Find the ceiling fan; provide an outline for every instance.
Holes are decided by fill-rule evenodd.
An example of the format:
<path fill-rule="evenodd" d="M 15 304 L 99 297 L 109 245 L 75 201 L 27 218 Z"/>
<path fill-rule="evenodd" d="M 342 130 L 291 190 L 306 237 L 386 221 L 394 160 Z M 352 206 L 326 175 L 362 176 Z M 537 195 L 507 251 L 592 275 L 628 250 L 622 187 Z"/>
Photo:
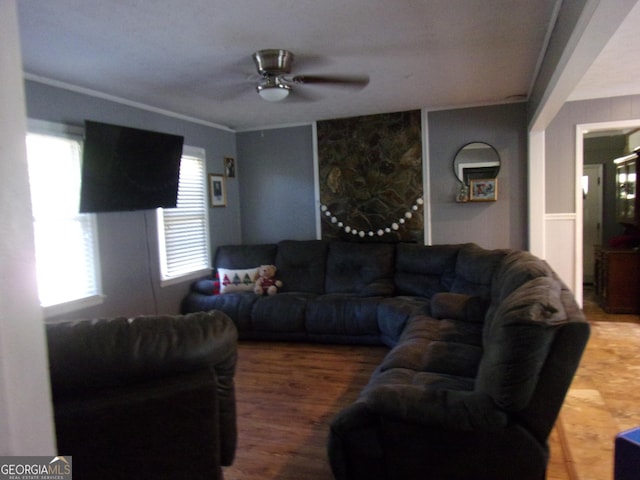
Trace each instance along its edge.
<path fill-rule="evenodd" d="M 289 77 L 294 57 L 292 52 L 280 49 L 266 49 L 255 52 L 252 56 L 256 66 L 259 76 L 256 89 L 261 98 L 268 101 L 275 102 L 283 100 L 289 96 L 295 85 L 309 85 L 313 84 L 334 85 L 348 87 L 363 88 L 369 83 L 369 77 L 365 75 L 341 75 L 337 76 L 299 75 Z"/>

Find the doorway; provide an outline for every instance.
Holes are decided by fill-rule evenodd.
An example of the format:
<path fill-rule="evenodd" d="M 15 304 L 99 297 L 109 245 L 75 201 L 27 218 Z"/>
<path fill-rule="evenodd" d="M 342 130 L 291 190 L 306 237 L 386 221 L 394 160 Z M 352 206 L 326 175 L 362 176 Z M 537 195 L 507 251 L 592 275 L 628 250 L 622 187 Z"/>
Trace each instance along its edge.
<path fill-rule="evenodd" d="M 576 265 L 576 280 L 581 279 L 580 285 L 577 280 L 575 288 L 580 290 L 580 296 L 582 300 L 584 283 L 588 285 L 594 281 L 593 250 L 593 245 L 598 244 L 606 245 L 609 239 L 621 233 L 621 226 L 617 222 L 615 216 L 615 169 L 613 165 L 613 159 L 622 155 L 628 148 L 628 144 L 632 139 L 628 136 L 640 129 L 640 119 L 584 124 L 577 124 L 576 129 L 576 183 L 577 187 L 576 196 L 576 209 L 577 217 L 576 232 L 583 238 L 576 238 Z M 586 227 L 587 215 L 591 215 L 591 209 L 585 205 L 588 199 L 584 195 L 582 188 L 582 179 L 586 167 L 592 165 L 599 165 L 603 168 L 600 174 L 601 199 L 602 211 L 600 218 L 600 232 L 595 234 L 595 241 L 589 236 L 593 234 L 592 227 Z M 589 141 L 596 142 L 596 145 L 586 146 Z"/>

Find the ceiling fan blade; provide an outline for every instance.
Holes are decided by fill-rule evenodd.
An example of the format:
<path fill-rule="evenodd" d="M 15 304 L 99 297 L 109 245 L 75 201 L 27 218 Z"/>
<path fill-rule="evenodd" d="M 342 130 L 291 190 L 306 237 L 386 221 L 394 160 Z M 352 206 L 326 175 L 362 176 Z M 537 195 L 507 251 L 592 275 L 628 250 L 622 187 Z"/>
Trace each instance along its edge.
<path fill-rule="evenodd" d="M 289 103 L 307 103 L 316 101 L 321 100 L 321 96 L 314 92 L 311 92 L 302 88 L 293 88 L 290 96 L 285 100 Z"/>
<path fill-rule="evenodd" d="M 369 76 L 365 75 L 304 75 L 296 75 L 289 80 L 293 83 L 300 84 L 311 84 L 335 86 L 342 86 L 356 88 L 363 88 L 367 86 L 369 82 Z"/>

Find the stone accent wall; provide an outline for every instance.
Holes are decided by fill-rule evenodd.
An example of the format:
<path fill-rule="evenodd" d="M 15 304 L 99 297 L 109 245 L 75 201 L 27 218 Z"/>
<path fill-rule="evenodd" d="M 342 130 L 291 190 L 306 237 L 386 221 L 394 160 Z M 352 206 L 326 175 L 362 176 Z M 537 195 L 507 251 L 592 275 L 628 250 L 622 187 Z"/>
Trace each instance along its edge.
<path fill-rule="evenodd" d="M 319 167 L 320 201 L 322 208 L 322 239 L 351 239 L 359 241 L 411 241 L 423 243 L 424 235 L 422 198 L 423 197 L 421 111 L 411 111 L 324 121 L 317 122 Z"/>

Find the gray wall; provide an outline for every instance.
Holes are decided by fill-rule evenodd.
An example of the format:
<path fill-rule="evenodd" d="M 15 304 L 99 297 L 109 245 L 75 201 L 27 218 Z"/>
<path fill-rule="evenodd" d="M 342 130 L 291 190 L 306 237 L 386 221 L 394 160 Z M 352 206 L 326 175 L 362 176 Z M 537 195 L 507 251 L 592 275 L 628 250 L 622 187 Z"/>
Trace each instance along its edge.
<path fill-rule="evenodd" d="M 317 238 L 313 138 L 313 127 L 309 125 L 236 133 L 170 117 L 109 101 L 34 82 L 26 82 L 27 109 L 29 118 L 76 125 L 88 119 L 185 135 L 185 144 L 206 148 L 208 173 L 224 173 L 223 156 L 236 157 L 236 177 L 226 179 L 227 207 L 209 209 L 212 250 L 224 244 L 276 242 L 285 239 L 312 239 Z M 524 103 L 435 112 L 428 114 L 433 243 L 456 243 L 472 241 L 488 248 L 524 248 L 526 244 L 526 112 Z M 106 297 L 103 305 L 63 316 L 70 318 L 176 312 L 190 282 L 161 288 L 159 284 L 155 215 L 153 211 L 141 212 L 119 212 L 98 214 L 103 286 Z M 485 141 L 497 147 L 502 159 L 497 202 L 457 204 L 455 200 L 458 184 L 452 172 L 453 157 L 460 146 L 471 141 Z"/>
<path fill-rule="evenodd" d="M 433 243 L 456 243 L 472 241 L 488 248 L 525 248 L 527 231 L 526 224 L 527 205 L 526 174 L 526 111 L 524 103 L 507 105 L 433 112 L 428 115 Z M 273 242 L 287 238 L 300 239 L 316 238 L 315 220 L 316 212 L 314 192 L 312 127 L 306 126 L 241 133 L 237 134 L 238 170 L 242 208 L 242 235 L 244 243 Z M 458 183 L 453 174 L 452 162 L 457 148 L 470 141 L 485 141 L 495 146 L 501 155 L 502 165 L 499 177 L 498 202 L 456 204 L 455 199 Z"/>
<path fill-rule="evenodd" d="M 428 117 L 432 231 L 433 244 L 474 242 L 486 248 L 526 248 L 527 240 L 527 171 L 526 108 L 524 103 L 507 105 L 429 112 Z M 482 141 L 493 145 L 501 156 L 501 167 L 498 179 L 498 200 L 494 202 L 478 202 L 456 203 L 455 199 L 459 184 L 453 172 L 453 159 L 460 146 L 473 141 Z"/>
<path fill-rule="evenodd" d="M 155 211 L 97 213 L 103 290 L 106 297 L 102 305 L 68 314 L 62 318 L 81 318 L 103 316 L 149 314 L 157 312 L 166 313 L 176 313 L 190 283 L 186 282 L 166 287 L 160 287 L 158 258 L 157 229 Z M 28 118 L 79 126 L 87 119 L 183 135 L 185 139 L 185 144 L 206 149 L 208 173 L 224 173 L 223 156 L 236 157 L 235 136 L 233 132 L 183 120 L 50 86 L 35 82 L 28 81 L 25 86 Z M 237 243 L 241 242 L 239 195 L 237 182 L 232 179 L 227 179 L 227 207 L 209 209 L 211 243 L 213 249 L 220 244 Z"/>
<path fill-rule="evenodd" d="M 312 126 L 304 126 L 237 133 L 238 171 L 242 209 L 242 235 L 244 244 L 274 242 L 285 239 L 303 240 L 316 238 L 316 212 L 314 186 L 314 168 Z"/>
<path fill-rule="evenodd" d="M 626 120 L 640 119 L 640 95 L 571 102 L 567 102 L 558 113 L 546 130 L 546 213 L 564 213 L 576 211 L 574 190 L 576 145 L 576 125 L 580 124 L 597 123 Z"/>

